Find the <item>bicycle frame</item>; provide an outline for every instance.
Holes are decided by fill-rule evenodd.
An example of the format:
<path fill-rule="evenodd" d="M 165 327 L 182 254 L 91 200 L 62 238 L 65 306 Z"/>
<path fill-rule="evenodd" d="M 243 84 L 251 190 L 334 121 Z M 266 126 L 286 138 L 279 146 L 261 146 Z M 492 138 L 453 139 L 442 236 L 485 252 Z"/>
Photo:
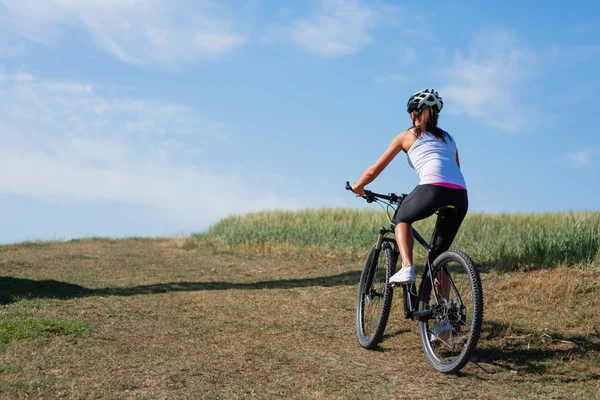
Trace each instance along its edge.
<path fill-rule="evenodd" d="M 444 217 L 439 215 L 432 235 L 431 244 L 426 241 L 415 228 L 411 226 L 412 233 L 414 238 L 428 253 L 426 265 L 421 278 L 421 284 L 417 293 L 415 284 L 403 285 L 403 293 L 405 318 L 410 319 L 417 319 L 429 316 L 431 314 L 430 310 L 417 312 L 417 300 L 421 291 L 422 283 L 425 279 L 430 279 L 432 287 L 434 287 L 432 266 L 436 255 L 434 244 L 437 237 L 437 231 L 440 220 Z M 394 234 L 394 230 L 395 226 L 392 224 L 389 229 L 382 227 L 379 232 L 379 235 L 376 247 L 380 250 L 382 243 L 386 241 L 392 243 L 396 253 L 399 253 L 396 239 L 385 236 L 389 234 Z M 454 285 L 452 279 L 450 278 L 451 285 Z M 434 290 L 434 295 L 438 300 Z"/>
<path fill-rule="evenodd" d="M 415 284 L 403 285 L 404 309 L 406 319 L 418 319 L 425 318 L 431 315 L 431 310 L 427 310 L 417 311 L 417 300 L 420 296 L 424 281 L 429 278 L 432 288 L 435 287 L 433 275 L 433 262 L 438 255 L 434 243 L 436 242 L 439 225 L 441 220 L 445 218 L 446 212 L 455 212 L 454 206 L 446 206 L 436 210 L 437 220 L 432 235 L 431 243 L 428 243 L 411 225 L 411 229 L 414 238 L 428 253 L 426 265 L 421 280 L 418 292 L 415 289 Z M 365 190 L 365 194 L 364 198 L 370 203 L 375 201 L 379 203 L 378 199 L 386 200 L 386 204 L 395 210 L 393 203 L 400 205 L 406 196 L 405 194 L 398 196 L 393 193 L 386 195 L 376 193 L 371 191 Z M 379 231 L 379 234 L 376 246 L 379 252 L 384 241 L 392 243 L 396 254 L 399 254 L 397 240 L 386 236 L 391 233 L 395 236 L 395 226 L 388 213 L 388 219 L 391 223 L 389 228 L 382 227 Z M 450 283 L 457 294 L 455 283 L 445 267 L 444 268 Z M 438 300 L 436 291 L 432 290 L 436 304 Z M 353 190 L 348 182 L 346 182 L 346 190 Z M 462 305 L 462 300 L 459 296 L 458 299 Z M 369 277 L 369 282 L 372 278 L 373 277 Z"/>
<path fill-rule="evenodd" d="M 403 298 L 405 318 L 410 319 L 419 319 L 431 315 L 431 310 L 417 311 L 417 299 L 419 298 L 424 279 L 430 279 L 431 287 L 434 288 L 433 267 L 433 263 L 438 254 L 437 253 L 434 244 L 437 238 L 437 233 L 439 226 L 441 220 L 445 218 L 444 212 L 454 207 L 447 207 L 441 213 L 439 210 L 435 213 L 438 215 L 432 235 L 431 243 L 428 243 L 415 228 L 411 226 L 411 230 L 414 238 L 428 253 L 426 265 L 421 278 L 421 283 L 417 292 L 415 284 L 403 285 Z M 389 228 L 382 227 L 379 232 L 376 248 L 380 251 L 382 243 L 386 241 L 392 243 L 396 253 L 399 253 L 396 239 L 387 237 L 388 234 L 395 234 L 395 226 L 392 222 Z M 454 282 L 447 270 L 445 270 L 451 286 L 456 289 Z M 433 294 L 436 302 L 438 301 L 436 293 L 434 289 Z M 462 305 L 462 299 L 458 298 Z"/>

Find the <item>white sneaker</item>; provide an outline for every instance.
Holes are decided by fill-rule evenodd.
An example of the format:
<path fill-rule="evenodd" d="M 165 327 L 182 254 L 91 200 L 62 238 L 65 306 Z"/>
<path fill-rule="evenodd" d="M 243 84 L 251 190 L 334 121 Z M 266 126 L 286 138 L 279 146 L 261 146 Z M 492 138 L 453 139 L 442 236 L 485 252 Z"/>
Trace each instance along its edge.
<path fill-rule="evenodd" d="M 404 284 L 415 283 L 416 282 L 415 271 L 415 267 L 411 265 L 403 267 L 392 276 L 389 281 L 392 285 L 396 284 L 400 284 L 400 285 Z"/>

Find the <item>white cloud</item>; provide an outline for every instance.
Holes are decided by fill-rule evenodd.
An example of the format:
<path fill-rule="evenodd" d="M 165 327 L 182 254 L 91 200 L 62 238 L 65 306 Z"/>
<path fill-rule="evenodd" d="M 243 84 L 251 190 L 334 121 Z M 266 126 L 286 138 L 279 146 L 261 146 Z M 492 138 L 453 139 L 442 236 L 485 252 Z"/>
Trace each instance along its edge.
<path fill-rule="evenodd" d="M 228 14 L 218 3 L 207 0 L 202 1 L 134 0 L 0 0 L 7 11 L 0 17 L 8 29 L 33 41 L 48 45 L 55 43 L 65 36 L 67 26 L 78 28 L 88 33 L 97 46 L 121 60 L 133 64 L 168 64 L 180 61 L 191 62 L 200 59 L 211 59 L 227 53 L 243 44 L 246 40 L 245 36 L 235 28 L 236 25 Z"/>
<path fill-rule="evenodd" d="M 52 92 L 59 92 L 82 93 L 92 93 L 92 87 L 90 84 L 86 84 L 63 82 L 52 82 L 45 85 L 45 88 Z"/>
<path fill-rule="evenodd" d="M 210 148 L 229 144 L 220 124 L 198 117 L 185 106 L 161 101 L 113 97 L 93 84 L 73 82 L 50 82 L 26 73 L 4 74 L 0 82 L 0 107 L 4 110 L 0 115 L 0 156 L 4 170 L 11 173 L 0 174 L 0 195 L 26 196 L 45 202 L 90 205 L 100 200 L 149 207 L 169 220 L 208 223 L 234 212 L 241 213 L 266 209 L 292 209 L 304 206 L 297 199 L 278 195 L 270 195 L 267 188 L 270 177 L 242 177 L 235 173 L 223 174 L 216 172 L 196 155 Z M 241 202 L 239 193 L 245 194 Z"/>
<path fill-rule="evenodd" d="M 521 44 L 516 36 L 507 32 L 496 31 L 483 33 L 473 42 L 467 55 L 457 53 L 453 61 L 444 73 L 446 83 L 439 90 L 445 101 L 452 104 L 447 109 L 452 113 L 463 114 L 495 128 L 513 133 L 519 131 L 524 125 L 525 118 L 538 111 L 532 109 L 526 95 L 528 78 L 535 73 L 536 55 Z"/>
<path fill-rule="evenodd" d="M 42 151 L 23 151 L 17 152 L 12 149 L 0 149 L 0 157 L 12 173 L 0 176 L 0 193 L 25 196 L 55 203 L 71 202 L 93 205 L 97 200 L 151 207 L 168 219 L 192 222 L 215 222 L 233 212 L 240 213 L 269 209 L 295 209 L 304 206 L 296 199 L 271 194 L 262 195 L 260 189 L 248 184 L 246 180 L 237 175 L 221 175 L 199 168 L 177 165 L 155 156 L 145 161 L 138 159 L 130 146 L 119 142 L 116 147 L 106 141 L 85 140 L 79 143 L 71 143 L 66 139 L 55 143 L 56 154 L 47 154 Z M 96 160 L 102 161 L 103 166 L 94 166 Z M 84 151 L 73 157 L 75 149 Z M 240 193 L 244 193 L 244 200 L 239 199 Z M 133 156 L 134 160 L 127 160 Z"/>
<path fill-rule="evenodd" d="M 208 53 L 217 53 L 230 50 L 244 43 L 245 39 L 242 35 L 228 34 L 220 32 L 202 32 L 200 33 L 196 33 L 194 37 L 194 42 L 197 48 Z"/>
<path fill-rule="evenodd" d="M 382 29 L 391 28 L 400 39 L 385 51 L 400 54 L 403 63 L 411 63 L 419 59 L 416 51 L 404 43 L 412 43 L 415 39 L 419 42 L 436 40 L 427 24 L 429 16 L 422 15 L 420 10 L 410 8 L 405 5 L 400 6 L 396 2 L 352 0 L 317 0 L 318 10 L 311 15 L 302 17 L 298 17 L 294 11 L 287 7 L 280 8 L 278 12 L 279 18 L 290 19 L 287 23 L 271 25 L 263 39 L 267 43 L 282 41 L 291 43 L 296 46 L 317 56 L 335 58 L 355 54 L 373 43 L 373 31 Z"/>
<path fill-rule="evenodd" d="M 592 164 L 592 158 L 595 152 L 589 149 L 585 149 L 580 151 L 572 152 L 567 154 L 567 159 L 571 162 L 573 166 L 578 167 L 583 167 Z"/>
<path fill-rule="evenodd" d="M 267 42 L 281 40 L 289 41 L 309 52 L 319 56 L 328 57 L 336 57 L 354 54 L 370 43 L 372 39 L 369 31 L 375 27 L 376 17 L 376 12 L 362 5 L 359 1 L 351 0 L 322 0 L 320 12 L 310 18 L 302 19 L 297 19 L 288 27 L 273 27 L 266 38 Z"/>

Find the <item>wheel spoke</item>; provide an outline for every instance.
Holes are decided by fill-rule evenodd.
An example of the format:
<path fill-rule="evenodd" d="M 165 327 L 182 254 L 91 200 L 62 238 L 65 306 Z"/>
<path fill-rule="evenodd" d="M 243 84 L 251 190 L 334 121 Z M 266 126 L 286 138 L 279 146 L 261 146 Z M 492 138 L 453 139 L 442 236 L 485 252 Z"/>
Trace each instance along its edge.
<path fill-rule="evenodd" d="M 472 351 L 476 345 L 479 337 L 483 312 L 483 304 L 480 279 L 474 264 L 466 254 L 456 251 L 451 251 L 442 254 L 433 264 L 437 266 L 434 281 L 434 287 L 426 286 L 420 300 L 419 308 L 423 309 L 427 307 L 432 310 L 431 320 L 419 322 L 420 339 L 429 362 L 435 368 L 442 372 L 455 372 L 464 366 L 468 360 Z"/>
<path fill-rule="evenodd" d="M 385 243 L 380 251 L 373 249 L 369 255 L 362 275 L 357 306 L 357 335 L 362 346 L 368 348 L 374 348 L 381 339 L 387 320 L 391 306 L 392 296 L 392 288 L 386 283 L 395 266 L 395 259 L 393 251 L 389 244 Z"/>

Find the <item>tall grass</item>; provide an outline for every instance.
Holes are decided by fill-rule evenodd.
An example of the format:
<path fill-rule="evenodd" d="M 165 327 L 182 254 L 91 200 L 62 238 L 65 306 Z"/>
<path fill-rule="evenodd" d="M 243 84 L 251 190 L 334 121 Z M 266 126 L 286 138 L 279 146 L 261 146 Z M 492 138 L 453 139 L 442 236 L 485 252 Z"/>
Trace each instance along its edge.
<path fill-rule="evenodd" d="M 600 212 L 570 212 L 568 213 L 512 214 L 491 215 L 481 214 L 468 215 L 458 234 L 454 247 L 463 248 L 481 260 L 495 263 L 503 267 L 512 266 L 525 267 L 532 266 L 579 265 L 600 265 Z"/>
<path fill-rule="evenodd" d="M 468 214 L 458 234 L 452 247 L 464 250 L 480 263 L 487 263 L 497 268 L 524 268 L 563 265 L 587 265 L 600 266 L 600 212 L 568 212 L 564 213 L 519 214 L 503 214 L 495 215 L 479 213 Z M 255 213 L 223 219 L 203 233 L 196 235 L 198 240 L 217 240 L 229 245 L 281 245 L 297 247 L 323 247 L 331 249 L 348 249 L 364 251 L 375 241 L 379 227 L 390 226 L 383 211 L 348 209 L 318 209 L 289 212 L 280 211 Z M 415 224 L 415 228 L 426 238 L 430 237 L 435 221 L 433 217 Z"/>

